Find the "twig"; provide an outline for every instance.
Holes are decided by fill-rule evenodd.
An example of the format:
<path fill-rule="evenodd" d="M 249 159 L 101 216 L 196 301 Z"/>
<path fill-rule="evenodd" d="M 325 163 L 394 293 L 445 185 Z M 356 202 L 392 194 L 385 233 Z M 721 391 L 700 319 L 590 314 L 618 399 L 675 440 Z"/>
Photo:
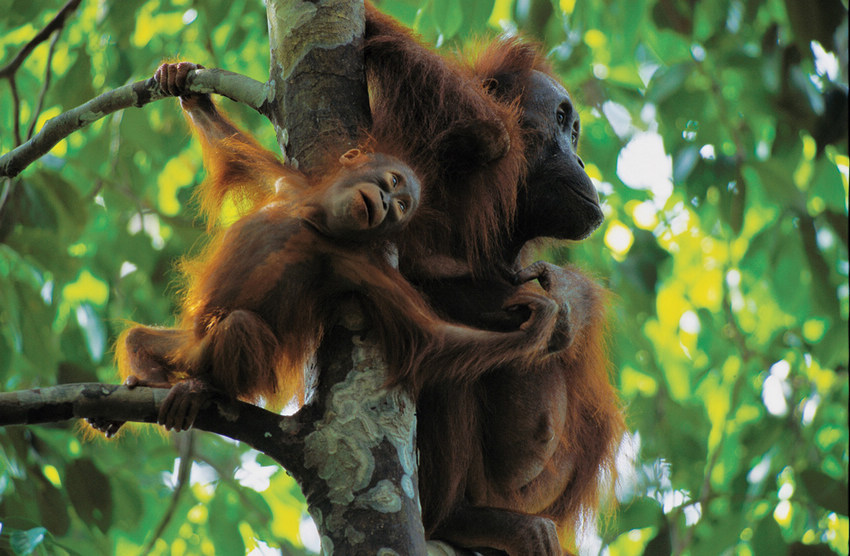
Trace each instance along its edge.
<path fill-rule="evenodd" d="M 52 73 L 51 72 L 52 61 L 55 51 L 55 47 L 61 34 L 61 29 L 54 34 L 50 44 L 46 63 L 45 76 L 43 85 L 41 89 L 37 103 L 32 116 L 31 122 L 26 135 L 27 140 L 31 139 L 34 133 L 38 118 L 43 106 L 45 97 L 50 85 Z"/>
<path fill-rule="evenodd" d="M 30 164 L 48 152 L 55 145 L 70 134 L 115 111 L 131 107 L 141 107 L 151 102 L 167 97 L 154 79 L 150 78 L 120 87 L 102 94 L 88 102 L 47 121 L 41 130 L 25 143 L 0 157 L 0 177 L 14 177 Z M 268 85 L 242 75 L 218 69 L 204 69 L 191 72 L 187 80 L 189 90 L 200 93 L 216 93 L 245 104 L 264 114 L 267 110 Z"/>
<path fill-rule="evenodd" d="M 724 279 L 723 283 L 722 304 L 722 308 L 726 321 L 727 326 L 729 326 L 732 341 L 736 346 L 741 355 L 742 361 L 745 364 L 757 355 L 750 350 L 747 344 L 747 336 L 741 329 L 737 322 L 732 306 L 730 295 L 730 288 Z"/>
<path fill-rule="evenodd" d="M 22 144 L 22 138 L 20 132 L 20 100 L 14 75 L 8 78 L 13 101 L 13 129 L 16 148 Z"/>
<path fill-rule="evenodd" d="M 183 435 L 177 436 L 177 439 L 180 462 L 178 469 L 177 481 L 168 507 L 154 533 L 146 543 L 144 547 L 139 554 L 142 556 L 149 554 L 152 550 L 157 540 L 161 537 L 173 518 L 184 488 L 189 482 L 194 455 L 194 442 L 196 435 L 195 431 L 189 430 Z"/>
<path fill-rule="evenodd" d="M 51 21 L 19 51 L 13 60 L 0 69 L 0 78 L 11 78 L 33 49 L 50 36 L 55 30 L 59 29 L 63 26 L 66 19 L 80 4 L 81 0 L 69 0 Z"/>

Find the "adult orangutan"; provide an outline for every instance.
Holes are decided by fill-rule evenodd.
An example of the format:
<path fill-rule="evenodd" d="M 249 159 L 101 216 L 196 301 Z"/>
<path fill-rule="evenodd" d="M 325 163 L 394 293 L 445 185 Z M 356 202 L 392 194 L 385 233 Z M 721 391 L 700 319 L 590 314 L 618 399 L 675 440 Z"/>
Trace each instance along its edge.
<path fill-rule="evenodd" d="M 550 344 L 558 354 L 542 363 L 499 366 L 462 389 L 436 385 L 424 389 L 417 398 L 420 486 L 426 535 L 466 547 L 491 547 L 513 554 L 555 554 L 561 552 L 553 523 L 562 529 L 598 505 L 600 482 L 613 477 L 615 451 L 624 429 L 604 350 L 605 292 L 573 267 L 562 268 L 539 262 L 523 269 L 519 254 L 527 242 L 540 237 L 581 240 L 603 221 L 597 194 L 576 151 L 580 133 L 579 118 L 569 96 L 535 47 L 515 38 L 496 41 L 466 61 L 445 59 L 422 46 L 400 25 L 367 4 L 365 58 L 372 99 L 372 135 L 380 142 L 401 146 L 397 155 L 410 164 L 423 183 L 423 209 L 399 239 L 401 272 L 425 292 L 432 306 L 449 319 L 492 330 L 515 330 L 525 315 L 505 312 L 500 307 L 522 281 L 536 277 L 561 310 Z"/>

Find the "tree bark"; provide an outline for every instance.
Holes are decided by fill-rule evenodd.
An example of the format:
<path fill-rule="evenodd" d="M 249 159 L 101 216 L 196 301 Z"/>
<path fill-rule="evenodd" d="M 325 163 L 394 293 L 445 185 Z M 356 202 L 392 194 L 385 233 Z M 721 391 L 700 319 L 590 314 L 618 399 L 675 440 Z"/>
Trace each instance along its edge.
<path fill-rule="evenodd" d="M 363 0 L 320 0 L 316 1 L 282 0 L 268 3 L 267 10 L 269 24 L 271 53 L 270 81 L 273 85 L 274 100 L 271 118 L 277 130 L 278 142 L 287 161 L 307 173 L 326 160 L 334 160 L 345 151 L 358 146 L 360 137 L 371 121 L 362 50 L 365 14 Z"/>

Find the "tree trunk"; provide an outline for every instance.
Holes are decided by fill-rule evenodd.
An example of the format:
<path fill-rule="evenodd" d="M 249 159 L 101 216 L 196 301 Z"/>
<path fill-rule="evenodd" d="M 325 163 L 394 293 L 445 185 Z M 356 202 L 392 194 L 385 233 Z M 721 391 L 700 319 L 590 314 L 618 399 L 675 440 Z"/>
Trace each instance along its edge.
<path fill-rule="evenodd" d="M 405 392 L 383 390 L 387 368 L 378 345 L 369 336 L 369 328 L 357 303 L 348 303 L 340 311 L 342 324 L 329 331 L 317 355 L 319 377 L 316 394 L 298 418 L 305 425 L 303 474 L 294 474 L 307 498 L 309 509 L 321 533 L 323 550 L 328 553 L 373 553 L 388 549 L 400 554 L 421 554 L 426 550 L 419 508 L 415 446 L 415 401 Z M 362 49 L 364 26 L 363 0 L 277 0 L 268 2 L 271 57 L 269 83 L 273 85 L 274 101 L 271 108 L 279 144 L 288 161 L 307 173 L 327 159 L 335 160 L 342 153 L 358 145 L 362 130 L 369 128 L 370 116 Z"/>

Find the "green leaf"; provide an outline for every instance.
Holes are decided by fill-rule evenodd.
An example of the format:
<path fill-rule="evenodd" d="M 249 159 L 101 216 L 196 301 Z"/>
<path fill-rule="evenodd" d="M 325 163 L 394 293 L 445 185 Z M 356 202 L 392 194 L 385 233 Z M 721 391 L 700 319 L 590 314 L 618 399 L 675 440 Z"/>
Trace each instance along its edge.
<path fill-rule="evenodd" d="M 664 517 L 660 504 L 654 499 L 647 497 L 641 497 L 624 506 L 618 511 L 616 526 L 614 530 L 620 533 L 626 532 L 635 529 L 641 529 L 646 527 L 657 526 L 663 523 Z"/>
<path fill-rule="evenodd" d="M 621 8 L 623 12 L 623 25 L 620 27 L 623 32 L 623 43 L 626 49 L 630 51 L 633 49 L 641 30 L 640 24 L 643 22 L 646 15 L 646 10 L 648 3 L 646 0 L 633 0 L 633 1 L 621 3 Z"/>
<path fill-rule="evenodd" d="M 463 13 L 463 18 L 464 28 L 460 31 L 468 33 L 471 30 L 479 30 L 487 27 L 489 18 L 493 11 L 495 0 L 477 0 L 472 2 L 468 1 L 462 1 L 458 3 Z"/>
<path fill-rule="evenodd" d="M 673 173 L 673 177 L 674 183 L 684 183 L 687 179 L 699 161 L 700 157 L 698 147 L 692 145 L 681 149 L 674 158 Z"/>
<path fill-rule="evenodd" d="M 106 351 L 106 332 L 102 316 L 96 312 L 90 303 L 84 303 L 77 307 L 76 313 L 77 321 L 84 333 L 89 354 L 94 362 L 99 362 L 103 358 Z"/>
<path fill-rule="evenodd" d="M 139 526 L 139 522 L 144 518 L 145 500 L 140 491 L 138 482 L 132 480 L 133 477 L 127 476 L 116 479 L 113 495 L 115 510 L 115 526 L 130 531 Z M 143 531 L 138 540 L 142 543 L 147 533 Z M 150 496 L 150 491 L 145 492 Z M 159 503 L 158 499 L 155 503 Z"/>
<path fill-rule="evenodd" d="M 243 511 L 251 511 L 252 522 L 266 524 L 270 522 L 273 516 L 271 508 L 263 495 L 249 488 L 244 488 L 241 493 L 240 499 L 243 506 Z"/>
<path fill-rule="evenodd" d="M 10 536 L 10 544 L 15 554 L 22 555 L 29 555 L 44 542 L 46 535 L 46 529 L 42 527 L 37 527 L 24 531 L 13 531 Z"/>
<path fill-rule="evenodd" d="M 455 36 L 463 23 L 463 12 L 458 1 L 454 0 L 432 0 L 431 11 L 438 30 L 443 36 L 445 40 L 450 39 Z"/>
<path fill-rule="evenodd" d="M 716 33 L 728 33 L 726 26 L 726 12 L 729 7 L 726 2 L 697 2 L 695 7 L 694 20 L 694 31 L 695 39 L 701 42 L 707 41 Z"/>
<path fill-rule="evenodd" d="M 773 517 L 772 513 L 769 513 L 756 525 L 751 542 L 751 545 L 755 556 L 774 556 L 786 553 L 786 544 L 782 536 L 779 526 Z"/>
<path fill-rule="evenodd" d="M 46 527 L 53 535 L 58 536 L 64 535 L 68 532 L 70 525 L 70 518 L 67 506 L 67 501 L 60 490 L 47 481 L 43 481 L 38 485 L 37 498 L 37 503 L 43 522 Z"/>
<path fill-rule="evenodd" d="M 803 264 L 806 260 L 800 240 L 796 237 L 785 235 L 774 247 L 776 260 L 770 275 L 770 280 L 777 301 L 784 310 L 794 315 L 801 315 L 808 311 L 811 302 L 809 287 L 811 283 L 811 275 L 807 265 Z"/>
<path fill-rule="evenodd" d="M 841 174 L 837 166 L 825 156 L 821 156 L 815 163 L 814 173 L 808 193 L 809 197 L 809 206 L 812 207 L 813 200 L 818 199 L 824 204 L 826 208 L 841 212 L 845 211 L 847 197 L 845 191 Z"/>
<path fill-rule="evenodd" d="M 660 104 L 674 93 L 678 91 L 691 74 L 694 68 L 693 63 L 679 63 L 669 67 L 658 69 L 653 75 L 648 87 L 646 95 L 648 100 L 656 104 Z"/>
<path fill-rule="evenodd" d="M 245 554 L 244 542 L 238 528 L 241 517 L 241 512 L 239 498 L 229 489 L 220 487 L 216 489 L 216 493 L 210 505 L 209 518 L 209 534 L 216 548 L 216 554 Z"/>
<path fill-rule="evenodd" d="M 416 0 L 398 0 L 393 2 L 388 2 L 384 5 L 381 5 L 381 11 L 386 14 L 394 18 L 407 27 L 413 27 L 420 11 L 423 7 L 423 2 Z"/>
<path fill-rule="evenodd" d="M 77 513 L 84 521 L 96 525 L 104 534 L 108 531 L 112 522 L 112 511 L 113 503 L 109 478 L 98 469 L 90 459 L 78 459 L 71 462 L 66 468 L 66 475 L 64 479 L 72 505 Z"/>
<path fill-rule="evenodd" d="M 62 104 L 63 110 L 69 110 L 85 103 L 95 97 L 97 93 L 92 85 L 92 61 L 84 43 L 69 53 L 77 58 L 65 74 L 54 86 L 54 91 L 61 91 L 62 95 L 57 98 Z"/>

